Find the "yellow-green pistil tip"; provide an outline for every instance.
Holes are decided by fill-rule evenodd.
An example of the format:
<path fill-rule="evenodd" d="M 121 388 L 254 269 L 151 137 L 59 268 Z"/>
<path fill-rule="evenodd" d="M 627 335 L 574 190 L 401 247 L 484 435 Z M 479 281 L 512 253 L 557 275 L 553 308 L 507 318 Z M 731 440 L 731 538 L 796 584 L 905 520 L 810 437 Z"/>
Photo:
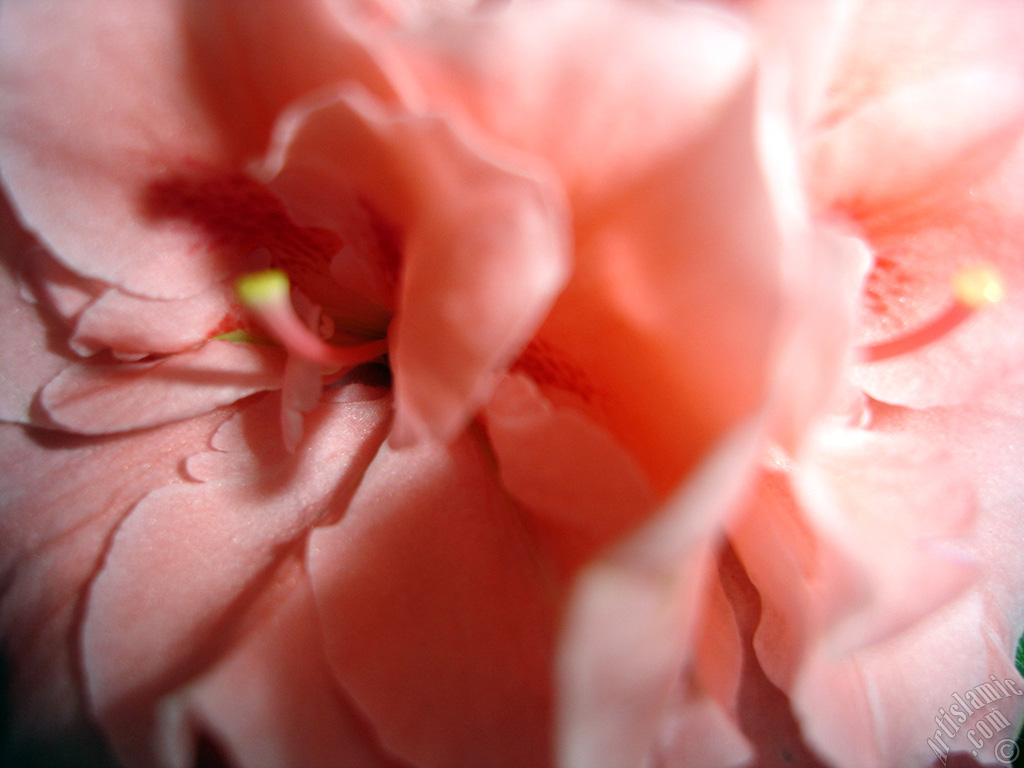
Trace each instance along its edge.
<path fill-rule="evenodd" d="M 989 304 L 997 304 L 1005 298 L 1005 288 L 1000 275 L 996 270 L 986 265 L 962 270 L 955 275 L 953 283 L 954 295 L 959 302 L 973 309 L 977 309 Z"/>
<path fill-rule="evenodd" d="M 287 299 L 289 295 L 289 281 L 287 276 L 283 271 L 276 269 L 269 269 L 263 271 L 247 274 L 238 279 L 235 286 L 237 296 L 244 305 L 251 308 L 259 308 L 271 306 Z"/>

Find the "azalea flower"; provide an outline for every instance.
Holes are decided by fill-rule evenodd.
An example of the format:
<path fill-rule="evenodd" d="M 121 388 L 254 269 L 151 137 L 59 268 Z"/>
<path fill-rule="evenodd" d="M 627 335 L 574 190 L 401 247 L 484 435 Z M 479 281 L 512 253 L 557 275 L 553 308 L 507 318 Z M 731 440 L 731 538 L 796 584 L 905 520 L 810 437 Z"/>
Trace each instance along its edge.
<path fill-rule="evenodd" d="M 1011 659 L 1024 623 L 1016 593 L 1014 436 L 1020 299 L 1015 227 L 1022 84 L 1015 9 L 1004 4 L 695 3 L 624 0 L 462 1 L 8 0 L 0 6 L 0 173 L 7 204 L 0 227 L 1 394 L 0 630 L 12 678 L 11 760 L 113 760 L 125 766 L 536 766 L 927 765 L 960 749 L 992 763 L 997 742 L 935 729 L 952 700 L 991 679 L 1024 685 Z M 980 711 L 1017 719 L 1021 700 L 1009 696 Z M 949 93 L 970 107 L 951 115 Z"/>
<path fill-rule="evenodd" d="M 1020 152 L 1022 133 L 1021 9 L 1009 3 L 757 3 L 744 6 L 760 30 L 763 68 L 762 130 L 772 139 L 782 124 L 800 153 L 799 181 L 814 221 L 856 238 L 868 257 L 862 279 L 851 281 L 853 328 L 842 344 L 846 358 L 829 406 L 818 411 L 794 442 L 773 435 L 751 450 L 749 436 L 738 434 L 650 525 L 592 565 L 578 584 L 562 659 L 563 681 L 569 691 L 567 764 L 582 766 L 639 764 L 652 750 L 665 765 L 740 765 L 755 755 L 762 765 L 917 766 L 954 763 L 956 754 L 987 764 L 1010 763 L 1024 699 L 1013 655 L 1024 626 L 1020 597 L 1020 473 L 1016 453 L 1020 393 Z M 701 551 L 703 565 L 694 565 L 695 517 L 710 504 L 722 507 L 727 543 Z M 744 450 L 760 451 L 761 467 L 741 490 L 725 488 L 730 466 Z M 624 700 L 644 706 L 637 718 L 618 718 Z M 607 750 L 625 745 L 628 750 L 606 760 Z"/>
<path fill-rule="evenodd" d="M 240 766 L 541 766 L 554 761 L 556 650 L 570 586 L 582 565 L 633 529 L 692 472 L 722 436 L 756 415 L 777 368 L 774 353 L 816 320 L 844 322 L 796 265 L 810 254 L 807 221 L 789 211 L 757 155 L 751 29 L 731 11 L 705 5 L 566 0 L 548 3 L 176 2 L 165 0 L 53 1 L 0 5 L 0 170 L 10 209 L 3 225 L 2 557 L 5 588 L 0 616 L 15 705 L 11 755 L 83 761 L 108 749 L 124 766 L 187 766 L 212 760 Z M 831 357 L 792 354 L 813 383 L 836 367 Z M 783 398 L 778 418 L 801 424 L 796 398 Z M 703 541 L 716 535 L 717 511 L 700 514 Z"/>

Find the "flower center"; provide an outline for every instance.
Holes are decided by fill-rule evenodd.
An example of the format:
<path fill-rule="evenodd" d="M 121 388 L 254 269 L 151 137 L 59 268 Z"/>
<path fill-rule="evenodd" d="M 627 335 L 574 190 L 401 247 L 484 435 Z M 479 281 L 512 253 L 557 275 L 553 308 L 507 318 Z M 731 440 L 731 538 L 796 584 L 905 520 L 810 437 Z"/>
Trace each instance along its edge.
<path fill-rule="evenodd" d="M 268 333 L 286 348 L 289 353 L 310 362 L 318 363 L 336 373 L 376 359 L 387 353 L 387 339 L 379 339 L 351 346 L 337 346 L 327 342 L 308 328 L 297 315 L 291 302 L 289 278 L 282 270 L 270 269 L 244 276 L 236 282 L 236 291 L 241 301 L 255 316 Z M 326 315 L 318 326 L 325 329 L 327 336 L 333 335 L 333 323 Z"/>
<path fill-rule="evenodd" d="M 953 301 L 947 309 L 925 324 L 902 335 L 884 342 L 862 346 L 857 349 L 857 363 L 871 363 L 884 361 L 916 351 L 946 336 L 981 308 L 1000 302 L 1004 296 L 1004 288 L 1001 278 L 992 268 L 984 266 L 961 271 L 954 277 L 952 289 Z"/>
<path fill-rule="evenodd" d="M 281 417 L 282 435 L 286 449 L 294 453 L 302 438 L 304 414 L 311 412 L 319 402 L 325 384 L 324 375 L 337 381 L 358 366 L 374 361 L 387 353 L 387 339 L 378 339 L 346 346 L 338 346 L 327 341 L 335 335 L 335 324 L 330 316 L 324 314 L 319 306 L 310 305 L 304 322 L 297 314 L 292 301 L 289 279 L 283 271 L 275 268 L 245 275 L 236 282 L 236 291 L 240 300 L 269 334 L 285 348 L 288 353 L 281 393 Z"/>

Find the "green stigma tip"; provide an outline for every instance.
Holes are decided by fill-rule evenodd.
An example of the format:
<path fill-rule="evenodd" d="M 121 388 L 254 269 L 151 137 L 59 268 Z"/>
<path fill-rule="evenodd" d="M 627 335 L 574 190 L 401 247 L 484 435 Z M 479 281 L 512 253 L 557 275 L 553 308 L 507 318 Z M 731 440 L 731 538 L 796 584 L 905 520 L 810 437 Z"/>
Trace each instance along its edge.
<path fill-rule="evenodd" d="M 289 281 L 287 276 L 283 271 L 275 269 L 269 269 L 264 271 L 248 274 L 238 279 L 235 286 L 237 295 L 243 304 L 252 307 L 258 307 L 273 303 L 287 297 L 289 289 Z"/>
<path fill-rule="evenodd" d="M 239 329 L 221 334 L 211 337 L 214 339 L 240 343 L 262 345 L 270 345 L 274 343 L 265 337 L 255 335 L 244 330 Z"/>

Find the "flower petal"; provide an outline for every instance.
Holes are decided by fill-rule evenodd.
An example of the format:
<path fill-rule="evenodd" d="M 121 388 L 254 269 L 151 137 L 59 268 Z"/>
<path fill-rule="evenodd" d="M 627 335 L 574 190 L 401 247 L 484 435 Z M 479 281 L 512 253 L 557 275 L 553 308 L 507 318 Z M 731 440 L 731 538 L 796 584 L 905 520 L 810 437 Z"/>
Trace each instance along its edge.
<path fill-rule="evenodd" d="M 53 421 L 69 430 L 86 434 L 99 434 L 143 428 L 194 416 L 237 401 L 256 392 L 280 387 L 283 356 L 281 349 L 262 345 L 213 340 L 193 350 L 152 362 L 109 364 L 80 364 L 69 367 L 50 382 L 42 391 L 41 404 Z"/>
<path fill-rule="evenodd" d="M 324 634 L 326 652 L 340 685 L 374 724 L 384 748 L 414 765 L 456 768 L 543 766 L 550 762 L 550 668 L 556 616 L 554 588 L 515 508 L 503 494 L 481 445 L 467 435 L 446 446 L 431 442 L 398 452 L 385 447 L 368 470 L 344 518 L 334 526 L 319 529 L 310 536 L 309 567 Z"/>
<path fill-rule="evenodd" d="M 25 423 L 44 421 L 35 410 L 35 400 L 40 389 L 50 380 L 71 363 L 71 356 L 59 354 L 53 349 L 50 332 L 56 324 L 52 317 L 46 320 L 47 314 L 43 308 L 26 300 L 20 293 L 18 280 L 2 265 L 0 269 L 0 419 Z"/>
<path fill-rule="evenodd" d="M 185 457 L 206 442 L 228 415 L 221 411 L 206 416 L 146 431 L 99 439 L 64 435 L 44 430 L 0 424 L 0 573 L 5 586 L 0 601 L 0 629 L 11 674 L 12 731 L 5 735 L 5 758 L 19 753 L 6 751 L 40 746 L 55 751 L 54 764 L 89 764 L 86 754 L 74 755 L 87 726 L 79 686 L 77 633 L 88 583 L 102 559 L 110 534 L 129 509 L 152 489 L 181 482 L 180 465 Z M 29 755 L 24 764 L 39 764 Z M 59 756 L 63 748 L 70 754 Z"/>
<path fill-rule="evenodd" d="M 657 744 L 653 751 L 659 764 L 671 768 L 727 768 L 749 764 L 754 755 L 750 744 L 740 729 L 738 719 L 739 691 L 744 655 L 736 619 L 720 579 L 717 574 L 708 580 L 703 607 L 694 636 L 695 647 L 692 660 L 673 688 L 668 699 Z"/>
<path fill-rule="evenodd" d="M 193 684 L 162 702 L 159 709 L 175 717 L 164 717 L 164 728 L 173 728 L 176 720 L 185 719 L 193 741 L 197 731 L 204 733 L 230 757 L 232 764 L 255 768 L 400 768 L 399 764 L 382 753 L 369 726 L 338 687 L 323 652 L 321 630 L 309 581 L 298 557 L 285 559 L 249 621 L 250 629 Z M 173 730 L 165 735 L 170 740 L 163 754 L 165 761 L 181 755 L 183 768 L 194 765 L 195 746 L 175 741 Z"/>
<path fill-rule="evenodd" d="M 805 176 L 818 210 L 829 217 L 842 216 L 862 231 L 877 256 L 866 287 L 860 344 L 881 343 L 927 325 L 952 303 L 951 283 L 960 270 L 984 264 L 1002 272 L 1008 300 L 918 351 L 854 370 L 852 379 L 870 395 L 886 402 L 923 407 L 964 402 L 1002 372 L 1004 357 L 1019 357 L 1020 339 L 1013 332 L 1022 322 L 1020 250 L 1024 239 L 1020 224 L 1024 201 L 1020 195 L 1024 125 L 1024 69 L 1019 52 L 1023 43 L 1024 13 L 1016 4 L 991 1 L 945 0 L 894 4 L 868 0 L 855 3 L 768 3 L 802 52 L 788 73 L 798 91 L 814 84 L 813 112 L 806 107 L 796 117 L 805 140 Z"/>
<path fill-rule="evenodd" d="M 660 494 L 668 494 L 722 434 L 750 415 L 760 405 L 771 376 L 772 352 L 781 332 L 783 241 L 779 221 L 756 154 L 753 137 L 753 88 L 739 87 L 707 133 L 684 145 L 577 224 L 577 263 L 571 280 L 539 332 L 539 340 L 558 352 L 561 364 L 583 372 L 592 391 L 587 414 L 603 425 L 636 457 Z"/>
<path fill-rule="evenodd" d="M 214 281 L 230 274 L 235 265 L 227 255 L 210 249 L 202 235 L 171 222 L 155 220 L 146 207 L 150 185 L 179 163 L 221 166 L 233 155 L 231 144 L 200 107 L 187 73 L 187 42 L 181 33 L 180 4 L 161 0 L 121 0 L 76 3 L 42 0 L 32 3 L 6 3 L 0 25 L 0 99 L 6 105 L 0 117 L 0 173 L 21 219 L 65 265 L 83 276 L 97 278 L 137 294 L 160 298 L 179 298 L 203 291 Z"/>
<path fill-rule="evenodd" d="M 189 41 L 190 69 L 196 94 L 205 109 L 241 146 L 241 150 L 253 158 L 264 152 L 278 116 L 294 101 L 323 88 L 341 83 L 355 82 L 386 101 L 396 99 L 394 87 L 380 63 L 356 29 L 376 14 L 372 6 L 379 5 L 378 0 L 347 0 L 344 4 L 330 0 L 294 0 L 265 3 L 257 9 L 228 0 L 212 0 L 186 5 L 181 9 L 184 36 Z"/>
<path fill-rule="evenodd" d="M 567 573 L 634 527 L 657 506 L 655 494 L 632 457 L 603 429 L 575 409 L 552 405 L 529 378 L 521 374 L 504 375 L 483 412 L 490 446 L 495 455 L 503 488 L 551 534 L 545 538 L 556 551 L 560 565 Z"/>
<path fill-rule="evenodd" d="M 992 755 L 1001 738 L 1013 739 L 1014 727 L 1024 710 L 1024 698 L 1005 685 L 1007 680 L 1021 692 L 1024 684 L 1005 648 L 1008 633 L 996 606 L 988 605 L 975 593 L 939 611 L 903 635 L 850 656 L 836 658 L 824 653 L 810 659 L 791 695 L 807 741 L 837 768 L 864 768 L 881 765 L 903 765 L 925 768 L 953 751 L 969 752 L 987 764 L 1004 763 Z M 952 720 L 942 729 L 944 716 L 966 696 L 979 696 L 973 689 L 986 684 L 996 695 L 990 698 L 983 693 L 977 711 L 966 708 L 964 721 Z M 989 728 L 1001 735 L 985 740 L 979 749 L 977 723 L 996 710 L 1009 725 Z M 991 674 L 1010 694 L 1005 696 L 992 686 Z"/>
<path fill-rule="evenodd" d="M 281 173 L 291 177 L 281 188 L 300 189 L 297 173 L 307 188 L 326 176 L 329 189 L 349 184 L 367 200 L 374 212 L 401 231 L 403 262 L 397 317 L 390 332 L 397 418 L 393 440 L 397 445 L 429 437 L 444 439 L 452 436 L 490 395 L 495 371 L 511 362 L 536 329 L 566 277 L 568 267 L 567 218 L 556 186 L 515 166 L 457 132 L 442 118 L 387 111 L 365 94 L 349 93 L 292 111 L 282 122 L 266 174 L 271 178 Z"/>
<path fill-rule="evenodd" d="M 730 538 L 762 600 L 762 615 L 754 643 L 766 675 L 783 690 L 789 690 L 807 657 L 819 654 L 835 659 L 898 634 L 963 593 L 977 577 L 978 571 L 967 542 L 977 505 L 969 483 L 946 454 L 922 440 L 858 430 L 832 429 L 820 436 L 805 462 L 791 468 L 797 487 L 795 494 L 782 474 L 766 473 L 751 508 L 737 520 Z"/>
<path fill-rule="evenodd" d="M 968 732 L 979 719 L 997 710 L 1012 724 L 1020 715 L 1024 701 L 1015 693 L 968 714 L 971 722 L 956 722 L 939 731 L 944 712 L 975 687 L 991 683 L 990 675 L 1023 687 L 1012 656 L 1024 626 L 1018 586 L 1024 563 L 1019 536 L 1021 488 L 1018 456 L 1012 449 L 1020 431 L 1022 376 L 1018 371 L 969 406 L 925 411 L 878 406 L 871 435 L 865 437 L 865 457 L 883 462 L 873 481 L 855 484 L 864 460 L 838 460 L 840 472 L 832 487 L 854 482 L 850 523 L 879 529 L 874 545 L 829 523 L 832 551 L 865 552 L 860 559 L 878 574 L 866 601 L 859 576 L 851 580 L 852 594 L 845 595 L 827 584 L 839 585 L 836 569 L 823 568 L 834 559 L 806 528 L 797 536 L 794 525 L 772 515 L 778 531 L 790 528 L 776 547 L 762 529 L 767 522 L 761 509 L 762 535 L 750 538 L 741 554 L 765 601 L 765 619 L 759 631 L 758 653 L 769 675 L 789 691 L 808 743 L 837 766 L 864 768 L 875 765 L 930 766 L 942 750 L 978 750 L 978 758 L 989 761 L 997 739 L 986 740 L 983 750 L 968 741 Z M 974 541 L 964 551 L 973 556 L 978 576 L 962 595 L 943 605 L 935 599 L 955 585 L 956 566 L 938 550 L 921 547 L 959 533 L 971 516 L 956 512 L 958 498 L 977 510 Z M 793 588 L 799 583 L 813 584 L 836 632 L 815 645 L 806 638 L 821 626 L 820 611 L 808 610 L 810 591 Z M 875 621 L 891 630 L 882 641 L 852 648 L 849 641 L 873 637 L 865 632 Z M 788 678 L 780 677 L 781 659 L 797 647 L 800 660 Z M 871 521 L 891 500 L 902 499 L 898 514 Z M 871 502 L 870 495 L 895 482 L 906 485 Z M 849 443 L 832 457 L 817 461 L 817 472 L 847 453 Z M 885 549 L 903 533 L 912 537 L 894 553 Z M 849 605 L 864 605 L 850 620 L 837 622 Z M 967 500 L 960 478 L 969 477 L 976 496 Z M 769 569 L 784 577 L 772 584 L 765 579 L 773 552 L 776 556 Z M 921 607 L 931 604 L 931 613 L 922 616 Z"/>
<path fill-rule="evenodd" d="M 851 372 L 851 380 L 872 396 L 885 402 L 922 408 L 967 403 L 1024 361 L 1020 350 L 1024 348 L 1024 269 L 1018 254 L 1024 246 L 1024 197 L 1020 193 L 1024 180 L 1024 144 L 1023 140 L 998 168 L 948 200 L 937 203 L 910 220 L 893 222 L 872 233 L 872 245 L 876 254 L 875 265 L 866 286 L 866 306 L 862 316 L 861 343 L 876 343 L 928 324 L 951 304 L 953 282 L 959 272 L 983 264 L 998 271 L 1006 298 L 999 304 L 982 308 L 974 316 L 941 339 L 917 351 L 879 363 L 859 366 Z"/>
<path fill-rule="evenodd" d="M 280 398 L 268 395 L 225 424 L 212 439 L 213 450 L 189 458 L 186 468 L 190 477 L 204 481 L 155 490 L 140 502 L 116 531 L 102 569 L 93 581 L 83 625 L 83 664 L 90 702 L 122 760 L 130 765 L 151 766 L 160 747 L 154 727 L 157 720 L 156 701 L 200 671 L 235 634 L 248 609 L 270 583 L 277 563 L 297 541 L 300 545 L 309 527 L 343 510 L 349 493 L 385 436 L 389 413 L 388 400 L 322 405 L 307 422 L 308 436 L 295 454 L 285 452 L 278 425 Z"/>
<path fill-rule="evenodd" d="M 1018 74 L 979 69 L 952 72 L 884 94 L 846 117 L 834 127 L 818 132 L 809 171 L 818 204 L 872 212 L 885 210 L 889 215 L 902 204 L 927 196 L 958 191 L 984 176 L 1007 152 L 1024 126 L 1024 86 Z M 958 104 L 956 114 L 950 114 L 949 104 Z M 878 163 L 883 158 L 892 158 L 892 162 Z"/>
<path fill-rule="evenodd" d="M 819 434 L 818 450 L 811 449 L 807 461 L 793 468 L 804 511 L 817 534 L 830 542 L 821 549 L 831 548 L 867 578 L 868 602 L 864 614 L 845 618 L 829 641 L 834 653 L 883 639 L 914 623 L 960 593 L 977 578 L 976 564 L 968 546 L 978 509 L 973 483 L 946 451 L 929 442 L 905 435 L 878 435 L 867 431 L 838 429 Z"/>
<path fill-rule="evenodd" d="M 591 565 L 579 579 L 572 595 L 559 655 L 559 760 L 568 768 L 611 768 L 643 764 L 666 728 L 665 716 L 698 719 L 706 710 L 706 699 L 686 701 L 689 711 L 666 713 L 666 702 L 696 652 L 693 641 L 699 625 L 702 598 L 722 522 L 738 507 L 761 437 L 761 426 L 751 422 L 728 438 L 657 517 Z M 692 755 L 710 759 L 713 753 L 693 744 Z M 728 760 L 738 759 L 740 743 L 733 739 Z"/>
<path fill-rule="evenodd" d="M 690 142 L 712 123 L 723 105 L 749 71 L 752 50 L 750 33 L 738 17 L 705 3 L 624 3 L 613 0 L 551 0 L 543 3 L 495 3 L 475 13 L 442 15 L 392 38 L 376 41 L 394 71 L 404 66 L 419 88 L 416 94 L 431 110 L 459 116 L 484 135 L 548 162 L 566 186 L 575 206 L 589 207 Z"/>
<path fill-rule="evenodd" d="M 165 301 L 151 300 L 129 295 L 117 289 L 110 289 L 85 308 L 78 318 L 70 344 L 79 354 L 88 355 L 107 349 L 123 355 L 169 354 L 184 351 L 209 339 L 235 307 L 232 292 L 225 286 L 219 285 L 186 299 Z"/>

